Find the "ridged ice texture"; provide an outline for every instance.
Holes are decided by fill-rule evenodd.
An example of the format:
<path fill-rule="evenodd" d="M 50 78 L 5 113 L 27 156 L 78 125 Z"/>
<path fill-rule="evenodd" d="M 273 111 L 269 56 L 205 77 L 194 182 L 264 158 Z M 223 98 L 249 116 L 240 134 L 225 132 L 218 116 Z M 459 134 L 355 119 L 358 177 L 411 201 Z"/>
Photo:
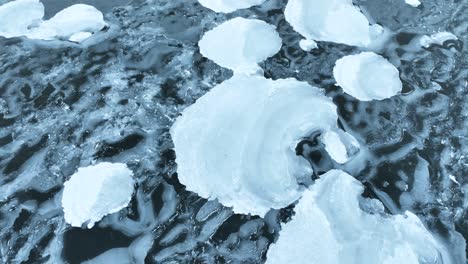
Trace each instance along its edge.
<path fill-rule="evenodd" d="M 246 19 L 238 17 L 225 22 L 213 29 L 205 33 L 199 43 L 200 53 L 204 56 L 212 60 L 219 65 L 241 73 L 255 73 L 262 70 L 257 64 L 263 61 L 277 53 L 281 49 L 282 42 L 274 26 L 260 20 L 252 19 Z"/>
<path fill-rule="evenodd" d="M 262 4 L 266 0 L 198 0 L 200 4 L 216 12 L 228 13 L 233 12 L 239 9 L 243 9 Z"/>
<path fill-rule="evenodd" d="M 37 0 L 16 0 L 0 6 L 0 16 L 2 20 L 0 27 L 0 35 L 8 38 L 24 36 L 31 39 L 52 40 L 56 39 L 65 40 L 69 40 L 75 42 L 80 42 L 88 38 L 93 34 L 104 28 L 107 24 L 104 20 L 103 14 L 93 6 L 82 4 L 73 5 L 62 10 L 49 20 L 43 20 L 44 14 L 44 7 L 42 3 Z"/>
<path fill-rule="evenodd" d="M 427 230 L 417 216 L 409 212 L 399 215 L 392 216 L 384 213 L 384 207 L 378 200 L 360 197 L 364 190 L 364 186 L 350 175 L 340 170 L 333 170 L 320 177 L 304 194 L 295 209 L 295 214 L 290 222 L 283 225 L 278 241 L 270 246 L 267 256 L 267 264 L 281 264 L 285 263 L 308 264 L 339 264 L 343 263 L 356 264 L 373 264 L 380 263 L 384 264 L 399 263 L 415 264 L 424 263 L 452 263 L 445 251 Z"/>
<path fill-rule="evenodd" d="M 364 52 L 359 54 L 346 56 L 338 60 L 337 61 L 333 70 L 333 74 L 338 86 L 343 88 L 344 92 L 362 101 L 381 100 L 389 98 L 401 92 L 402 88 L 402 83 L 399 77 L 399 73 L 398 69 L 384 58 L 383 57 L 372 52 Z"/>
<path fill-rule="evenodd" d="M 285 18 L 295 30 L 307 39 L 319 41 L 325 41 L 365 47 L 371 44 L 372 40 L 382 33 L 382 28 L 377 25 L 369 25 L 367 18 L 363 15 L 358 7 L 354 6 L 352 0 L 319 0 L 315 1 L 305 0 L 289 0 L 285 10 Z"/>
<path fill-rule="evenodd" d="M 295 149 L 298 142 L 316 131 L 325 131 L 337 129 L 337 120 L 336 107 L 329 98 L 325 97 L 321 90 L 294 79 L 288 79 L 274 81 L 257 76 L 251 77 L 236 75 L 232 78 L 220 84 L 185 110 L 172 127 L 171 132 L 175 147 L 179 179 L 190 190 L 205 198 L 218 200 L 227 207 L 233 207 L 234 212 L 263 216 L 271 208 L 278 209 L 287 206 L 300 196 L 302 190 L 297 180 L 312 175 L 312 168 L 304 158 L 296 155 Z"/>
<path fill-rule="evenodd" d="M 84 223 L 88 228 L 92 228 L 96 222 L 101 220 L 105 216 L 117 212 L 128 205 L 131 199 L 134 188 L 133 172 L 124 164 L 103 162 L 93 166 L 80 168 L 68 181 L 64 183 L 64 190 L 62 200 L 62 205 L 66 222 L 75 227 L 81 227 Z"/>

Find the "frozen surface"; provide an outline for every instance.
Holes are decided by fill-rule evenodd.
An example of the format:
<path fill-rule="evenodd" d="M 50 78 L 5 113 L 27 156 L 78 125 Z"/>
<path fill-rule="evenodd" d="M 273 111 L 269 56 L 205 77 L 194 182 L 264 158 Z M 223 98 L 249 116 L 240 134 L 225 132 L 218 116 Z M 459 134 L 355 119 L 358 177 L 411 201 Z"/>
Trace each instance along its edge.
<path fill-rule="evenodd" d="M 107 25 L 101 12 L 92 6 L 81 4 L 73 5 L 64 9 L 48 20 L 42 20 L 44 13 L 44 7 L 42 3 L 37 0 L 16 0 L 0 6 L 0 17 L 5 18 L 6 23 L 2 23 L 0 27 L 0 35 L 9 38 L 14 37 L 25 36 L 31 39 L 51 40 L 55 39 L 68 40 L 75 42 L 81 42 L 102 29 Z"/>
<path fill-rule="evenodd" d="M 172 127 L 171 133 L 175 146 L 179 180 L 190 190 L 205 198 L 216 199 L 228 207 L 233 207 L 234 212 L 239 213 L 264 216 L 271 208 L 278 209 L 288 206 L 299 197 L 303 189 L 300 184 L 301 179 L 306 179 L 312 175 L 312 167 L 303 157 L 296 155 L 296 147 L 300 140 L 306 138 L 316 131 L 338 130 L 336 123 L 337 119 L 336 108 L 330 99 L 324 96 L 323 91 L 308 84 L 291 79 L 273 81 L 262 77 L 251 77 L 236 75 L 232 78 L 218 85 L 194 104 L 185 110 Z M 313 106 L 314 111 L 306 111 Z"/>
<path fill-rule="evenodd" d="M 75 227 L 81 227 L 84 223 L 88 228 L 92 228 L 96 222 L 100 221 L 105 216 L 117 212 L 128 205 L 131 199 L 134 188 L 133 172 L 124 164 L 103 162 L 93 166 L 79 168 L 64 185 L 62 205 L 66 222 Z"/>
<path fill-rule="evenodd" d="M 220 12 L 227 13 L 233 12 L 239 9 L 243 9 L 258 5 L 261 5 L 266 0 L 198 0 L 203 6 L 212 10 L 216 12 Z"/>
<path fill-rule="evenodd" d="M 257 64 L 263 61 L 277 53 L 280 50 L 282 43 L 281 39 L 276 31 L 274 26 L 268 24 L 263 21 L 254 19 L 246 19 L 238 17 L 225 22 L 213 29 L 205 33 L 199 43 L 201 54 L 217 63 L 219 65 L 231 69 L 236 72 L 245 73 L 255 73 L 262 70 Z"/>
<path fill-rule="evenodd" d="M 333 70 L 333 74 L 337 83 L 345 92 L 362 101 L 381 100 L 389 98 L 401 92 L 402 88 L 402 83 L 399 77 L 399 70 L 383 57 L 372 52 L 364 52 L 359 54 L 346 56 L 336 61 L 335 66 Z"/>
<path fill-rule="evenodd" d="M 283 225 L 278 241 L 270 246 L 267 256 L 267 263 L 271 264 L 278 263 L 318 264 L 323 263 L 331 264 L 350 263 L 362 264 L 389 263 L 406 263 L 410 264 L 429 263 L 451 263 L 450 256 L 444 247 L 440 245 L 426 229 L 421 221 L 414 214 L 407 212 L 401 215 L 389 215 L 385 213 L 383 205 L 377 200 L 361 197 L 365 186 L 344 171 L 334 170 L 323 175 L 305 192 L 295 208 L 295 214 L 290 222 Z"/>
<path fill-rule="evenodd" d="M 316 1 L 302 0 L 289 0 L 285 10 L 285 18 L 296 31 L 309 40 L 335 42 L 349 45 L 365 47 L 370 45 L 377 38 L 383 34 L 383 28 L 378 25 L 370 25 L 367 19 L 358 7 L 354 6 L 351 0 L 320 0 Z"/>

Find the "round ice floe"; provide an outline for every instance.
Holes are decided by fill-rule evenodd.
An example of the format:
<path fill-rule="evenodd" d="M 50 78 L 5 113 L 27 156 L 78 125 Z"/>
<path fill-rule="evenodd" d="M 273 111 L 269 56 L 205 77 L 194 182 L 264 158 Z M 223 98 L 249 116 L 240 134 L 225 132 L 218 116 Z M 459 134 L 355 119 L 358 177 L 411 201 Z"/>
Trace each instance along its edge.
<path fill-rule="evenodd" d="M 13 37 L 23 36 L 28 34 L 30 27 L 36 26 L 41 23 L 44 15 L 44 7 L 42 3 L 37 0 L 18 0 L 10 2 L 0 6 L 0 35 L 8 38 Z"/>
<path fill-rule="evenodd" d="M 383 31 L 382 27 L 375 25 L 371 26 L 366 18 L 360 11 L 358 7 L 354 6 L 351 0 L 318 0 L 314 1 L 306 0 L 289 0 L 285 10 L 285 17 L 295 30 L 309 40 L 326 41 L 364 47 L 370 45 L 373 39 L 380 35 Z"/>
<path fill-rule="evenodd" d="M 64 188 L 62 200 L 62 205 L 66 222 L 76 227 L 80 227 L 86 223 L 88 228 L 92 228 L 96 222 L 101 220 L 105 216 L 117 212 L 128 205 L 131 199 L 134 188 L 134 181 L 132 177 L 133 173 L 125 164 L 105 162 L 92 166 L 81 168 L 66 182 L 64 184 Z"/>
<path fill-rule="evenodd" d="M 402 84 L 399 76 L 399 72 L 397 68 L 381 56 L 371 52 L 364 52 L 356 55 L 345 56 L 337 61 L 333 71 L 334 77 L 337 83 L 345 92 L 362 101 L 381 100 L 392 97 L 402 91 Z"/>
<path fill-rule="evenodd" d="M 319 180 L 305 192 L 295 209 L 295 214 L 292 220 L 283 226 L 277 242 L 271 245 L 267 254 L 267 263 L 328 264 L 354 263 L 365 264 L 386 263 L 450 263 L 450 258 L 444 247 L 439 244 L 414 214 L 407 212 L 403 215 L 397 215 L 393 216 L 385 214 L 383 206 L 379 201 L 360 197 L 364 189 L 361 183 L 343 171 L 333 170 L 321 176 Z"/>
<path fill-rule="evenodd" d="M 273 81 L 259 76 L 234 75 L 234 77 L 215 87 L 193 105 L 184 110 L 171 129 L 171 134 L 175 145 L 177 168 L 180 182 L 202 197 L 210 199 L 217 199 L 225 206 L 232 207 L 235 212 L 262 216 L 271 208 L 277 209 L 287 206 L 298 198 L 303 190 L 297 180 L 312 176 L 312 168 L 304 158 L 296 155 L 296 145 L 316 131 L 338 130 L 336 107 L 330 99 L 319 89 L 293 79 L 289 79 Z"/>
<path fill-rule="evenodd" d="M 208 8 L 216 12 L 220 12 L 227 13 L 233 12 L 239 9 L 243 9 L 262 4 L 266 0 L 198 0 L 200 4 L 207 8 Z"/>
<path fill-rule="evenodd" d="M 205 33 L 199 43 L 200 51 L 202 55 L 212 60 L 220 66 L 231 69 L 236 72 L 249 73 L 255 73 L 262 69 L 257 64 L 263 61 L 277 53 L 280 50 L 282 43 L 281 39 L 276 31 L 274 26 L 262 21 L 254 19 L 246 19 L 238 17 L 223 23 L 217 27 Z"/>

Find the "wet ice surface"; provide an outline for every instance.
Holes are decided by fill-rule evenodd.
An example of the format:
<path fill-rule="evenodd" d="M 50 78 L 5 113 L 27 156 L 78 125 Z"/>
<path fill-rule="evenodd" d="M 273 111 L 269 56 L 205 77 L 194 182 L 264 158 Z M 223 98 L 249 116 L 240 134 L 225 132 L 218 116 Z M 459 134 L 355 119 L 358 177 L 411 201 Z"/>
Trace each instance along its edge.
<path fill-rule="evenodd" d="M 403 85 L 402 95 L 381 101 L 361 102 L 342 92 L 333 79 L 332 70 L 337 58 L 359 53 L 358 48 L 320 41 L 318 48 L 305 53 L 299 46 L 300 37 L 285 20 L 283 13 L 286 1 L 268 0 L 262 6 L 227 14 L 216 14 L 193 0 L 178 1 L 134 1 L 129 5 L 99 7 L 104 1 L 84 1 L 101 9 L 113 27 L 96 37 L 96 44 L 84 45 L 0 38 L 0 247 L 1 263 L 59 263 L 63 261 L 79 263 L 97 256 L 152 263 L 264 263 L 268 246 L 279 238 L 280 222 L 289 222 L 294 205 L 281 210 L 272 210 L 263 218 L 235 214 L 215 201 L 208 201 L 186 190 L 177 178 L 174 152 L 169 130 L 178 115 L 215 85 L 231 77 L 231 72 L 200 56 L 197 44 L 204 32 L 237 15 L 259 19 L 276 26 L 283 42 L 280 52 L 260 65 L 269 79 L 293 77 L 324 89 L 337 105 L 341 126 L 367 148 L 364 163 L 343 166 L 333 162 L 316 139 L 301 143 L 298 147 L 319 175 L 333 168 L 343 168 L 366 186 L 364 195 L 381 200 L 389 213 L 396 214 L 409 210 L 419 216 L 430 230 L 450 245 L 456 263 L 464 263 L 460 249 L 466 245 L 453 233 L 454 228 L 468 238 L 467 120 L 467 44 L 468 6 L 466 0 L 425 0 L 416 9 L 402 1 L 353 1 L 375 22 L 395 32 L 381 54 L 398 68 Z M 93 161 L 126 163 L 133 172 L 137 189 L 128 208 L 106 217 L 89 230 L 72 228 L 65 223 L 60 203 L 63 184 L 80 167 L 89 166 Z M 420 37 L 447 31 L 458 37 L 424 48 L 419 44 Z"/>

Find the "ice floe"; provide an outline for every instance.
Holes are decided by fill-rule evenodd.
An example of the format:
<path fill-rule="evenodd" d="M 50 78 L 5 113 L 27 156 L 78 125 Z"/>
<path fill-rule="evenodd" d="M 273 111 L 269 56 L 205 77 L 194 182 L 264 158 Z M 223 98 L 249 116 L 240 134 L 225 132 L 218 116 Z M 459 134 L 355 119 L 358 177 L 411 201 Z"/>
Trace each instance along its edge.
<path fill-rule="evenodd" d="M 318 47 L 317 43 L 313 40 L 308 39 L 304 39 L 299 42 L 299 46 L 305 51 L 310 51 L 314 49 L 318 48 Z"/>
<path fill-rule="evenodd" d="M 16 0 L 0 6 L 0 16 L 4 22 L 0 27 L 0 35 L 8 38 L 24 36 L 31 39 L 52 40 L 54 39 L 67 40 L 75 42 L 80 42 L 88 38 L 93 34 L 103 29 L 107 24 L 104 20 L 103 14 L 93 6 L 82 4 L 76 4 L 64 9 L 48 20 L 42 20 L 44 13 L 44 7 L 42 3 L 37 0 Z"/>
<path fill-rule="evenodd" d="M 338 85 L 347 93 L 361 101 L 382 100 L 393 96 L 402 91 L 402 83 L 399 77 L 399 73 L 398 69 L 384 58 L 383 57 L 372 52 L 364 52 L 359 54 L 346 56 L 337 61 L 333 70 L 334 77 Z"/>
<path fill-rule="evenodd" d="M 354 6 L 351 0 L 319 0 L 315 1 L 305 0 L 289 0 L 285 10 L 285 18 L 291 24 L 294 29 L 308 40 L 322 41 L 326 41 L 364 47 L 371 45 L 373 40 L 375 40 L 385 32 L 382 27 L 378 25 L 370 25 L 367 19 L 358 7 Z"/>
<path fill-rule="evenodd" d="M 414 6 L 412 7 L 417 7 L 422 4 L 421 3 L 419 0 L 405 0 L 405 2 L 409 5 Z"/>
<path fill-rule="evenodd" d="M 228 13 L 233 12 L 239 9 L 243 9 L 258 5 L 261 5 L 266 0 L 198 0 L 200 4 L 207 8 L 208 8 L 216 12 Z"/>
<path fill-rule="evenodd" d="M 212 60 L 219 65 L 234 70 L 232 71 L 249 74 L 262 71 L 258 64 L 279 51 L 282 45 L 282 41 L 274 26 L 260 20 L 252 19 L 247 19 L 238 17 L 225 22 L 213 29 L 205 33 L 199 43 L 200 51 L 202 55 Z"/>
<path fill-rule="evenodd" d="M 389 215 L 385 213 L 383 205 L 377 200 L 361 197 L 364 189 L 362 184 L 347 173 L 337 170 L 333 170 L 323 175 L 315 184 L 305 191 L 303 196 L 295 208 L 295 214 L 290 222 L 283 225 L 278 241 L 270 246 L 267 256 L 267 264 L 284 263 L 310 264 L 319 263 L 335 264 L 342 263 L 357 263 L 361 264 L 372 263 L 452 263 L 446 250 L 427 230 L 418 217 L 408 211 L 401 215 Z"/>
<path fill-rule="evenodd" d="M 322 90 L 295 79 L 272 80 L 259 76 L 234 75 L 232 78 L 218 85 L 192 105 L 184 110 L 171 129 L 171 133 L 175 146 L 179 180 L 190 190 L 205 198 L 218 200 L 227 207 L 233 207 L 234 212 L 263 216 L 271 208 L 277 209 L 287 206 L 299 198 L 304 188 L 301 184 L 301 179 L 310 178 L 313 172 L 310 164 L 301 156 L 296 155 L 296 145 L 316 131 L 338 131 L 336 107 L 330 98 L 326 97 Z M 348 138 L 343 138 L 342 144 L 348 144 Z"/>
<path fill-rule="evenodd" d="M 96 222 L 101 220 L 105 216 L 117 212 L 128 205 L 131 199 L 134 188 L 133 172 L 124 164 L 103 162 L 93 166 L 80 168 L 68 181 L 64 183 L 64 188 L 62 200 L 62 205 L 66 222 L 75 227 L 80 227 L 85 223 L 88 228 L 92 228 Z"/>
<path fill-rule="evenodd" d="M 323 133 L 321 136 L 322 143 L 325 145 L 325 149 L 332 159 L 338 163 L 343 164 L 349 161 L 359 150 L 359 144 L 357 140 L 351 135 L 341 130 L 331 131 L 331 130 Z"/>

